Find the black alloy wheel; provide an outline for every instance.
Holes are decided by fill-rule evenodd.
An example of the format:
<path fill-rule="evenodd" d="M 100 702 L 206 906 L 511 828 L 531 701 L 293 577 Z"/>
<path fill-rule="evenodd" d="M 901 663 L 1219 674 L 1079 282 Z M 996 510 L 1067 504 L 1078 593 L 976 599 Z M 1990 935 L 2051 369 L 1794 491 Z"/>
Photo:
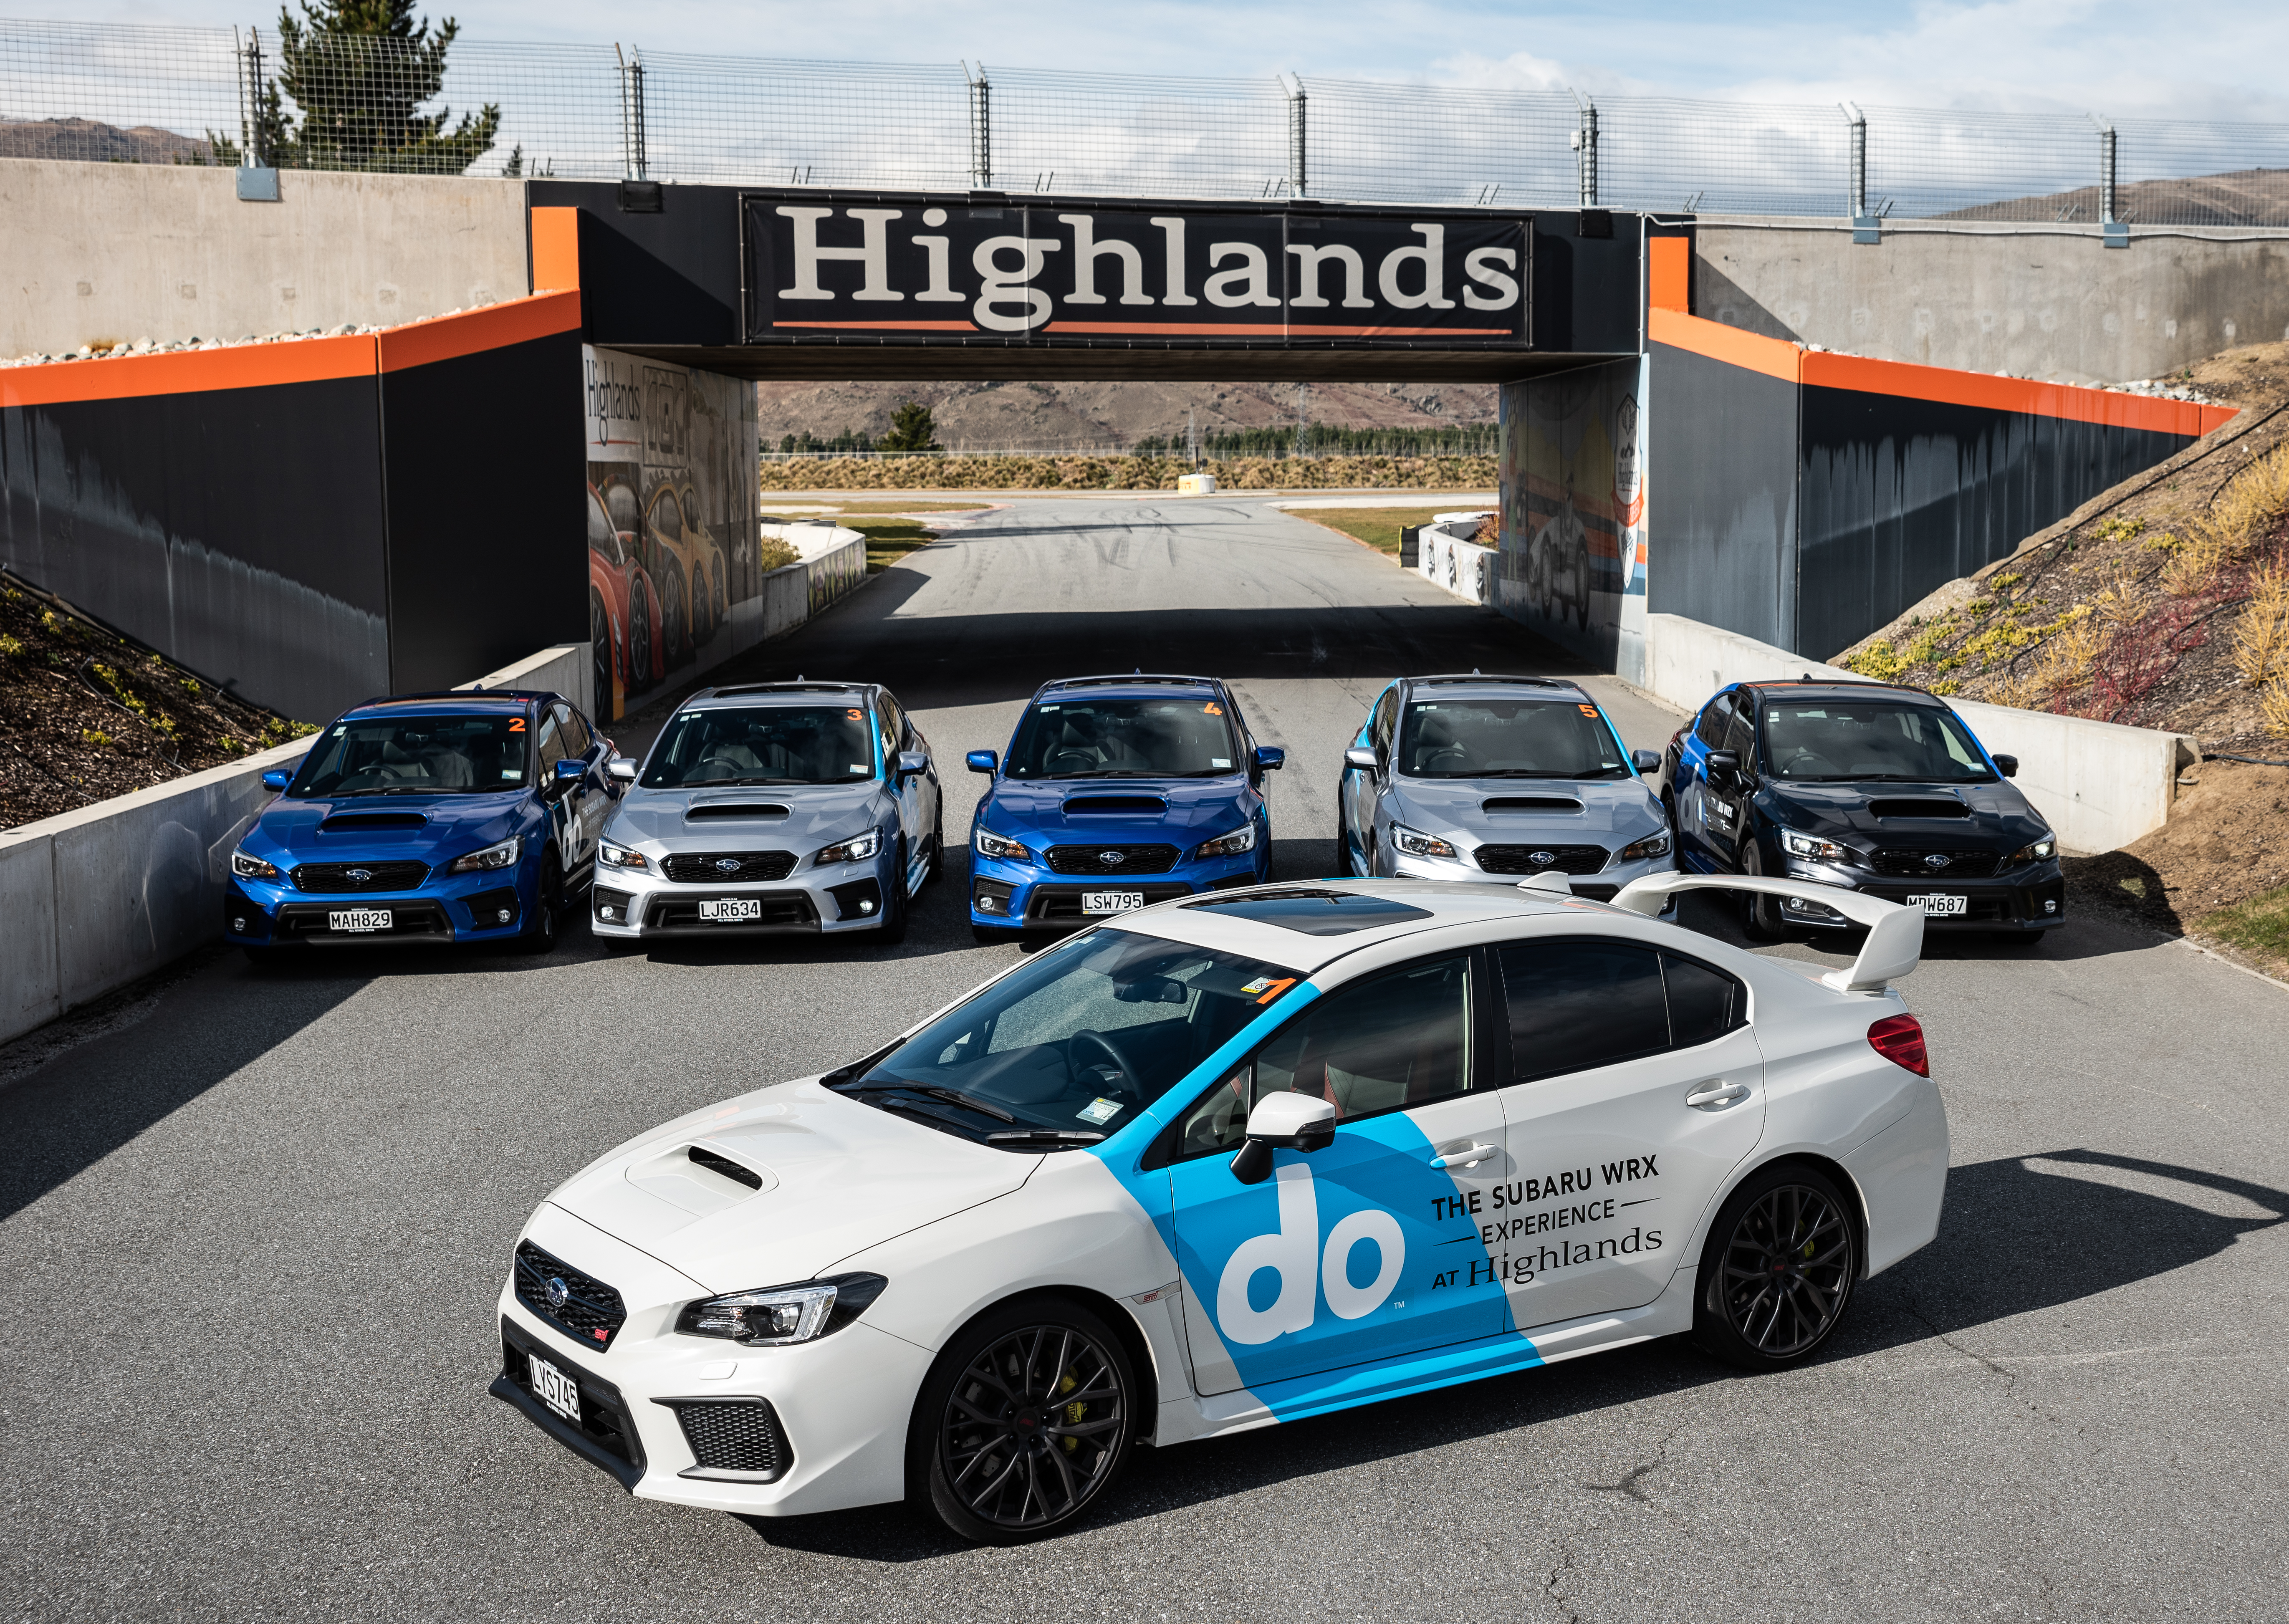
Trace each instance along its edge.
<path fill-rule="evenodd" d="M 631 577 L 629 593 L 628 662 L 629 674 L 626 690 L 632 693 L 650 686 L 652 680 L 652 637 L 648 582 L 641 577 Z"/>
<path fill-rule="evenodd" d="M 556 947 L 561 932 L 561 919 L 566 903 L 562 865 L 553 843 L 545 858 L 530 917 L 514 943 L 519 951 L 537 955 L 549 953 Z"/>
<path fill-rule="evenodd" d="M 1861 1249 L 1854 1209 L 1830 1178 L 1807 1166 L 1783 1166 L 1754 1174 L 1727 1200 L 1711 1235 L 1701 1265 L 1694 1335 L 1705 1351 L 1750 1370 L 1773 1370 L 1801 1362 L 1830 1336 L 1847 1306 L 1858 1272 Z"/>
<path fill-rule="evenodd" d="M 1752 942 L 1771 943 L 1786 939 L 1790 933 L 1781 915 L 1778 898 L 1756 892 L 1741 893 L 1741 919 L 1743 934 Z M 1752 840 L 1743 856 L 1743 872 L 1748 876 L 1761 877 L 1762 872 L 1761 857 Z"/>
<path fill-rule="evenodd" d="M 601 594 L 592 586 L 590 591 L 593 666 L 592 708 L 602 713 L 609 708 L 611 693 L 611 678 L 617 651 L 612 647 L 610 620 Z"/>
<path fill-rule="evenodd" d="M 971 1540 L 1000 1544 L 1040 1538 L 1072 1524 L 1104 1491 L 1125 1466 L 1135 1426 L 1135 1380 L 1127 1351 L 1102 1320 L 1076 1303 L 1037 1299 L 984 1315 L 949 1344 L 926 1383 L 914 1430 L 917 1477 L 925 1472 L 931 1507 L 952 1531 Z"/>
<path fill-rule="evenodd" d="M 882 882 L 883 900 L 876 939 L 881 944 L 895 945 L 903 942 L 906 936 L 910 911 L 906 888 L 907 861 L 905 842 L 902 835 L 895 844 L 887 876 Z"/>
<path fill-rule="evenodd" d="M 945 846 L 943 832 L 943 800 L 941 792 L 934 820 L 928 861 L 923 881 L 925 885 L 934 883 L 941 878 L 944 868 Z"/>

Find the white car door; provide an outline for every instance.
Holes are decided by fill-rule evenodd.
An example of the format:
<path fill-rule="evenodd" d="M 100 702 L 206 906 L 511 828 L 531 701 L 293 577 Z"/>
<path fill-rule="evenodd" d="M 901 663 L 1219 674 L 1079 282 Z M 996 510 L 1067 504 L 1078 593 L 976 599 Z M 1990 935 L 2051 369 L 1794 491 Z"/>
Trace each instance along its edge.
<path fill-rule="evenodd" d="M 1493 953 L 1507 1018 L 1510 1085 L 1502 1090 L 1511 1166 L 1483 1236 L 1505 1279 L 1513 1322 L 1521 1329 L 1638 1307 L 1657 1298 L 1679 1267 L 1697 1262 L 1685 1254 L 1692 1231 L 1717 1191 L 1759 1142 L 1765 1119 L 1764 1062 L 1748 1015 L 1748 991 L 1736 978 L 1688 956 L 1642 942 L 1563 934 L 1503 943 Z"/>

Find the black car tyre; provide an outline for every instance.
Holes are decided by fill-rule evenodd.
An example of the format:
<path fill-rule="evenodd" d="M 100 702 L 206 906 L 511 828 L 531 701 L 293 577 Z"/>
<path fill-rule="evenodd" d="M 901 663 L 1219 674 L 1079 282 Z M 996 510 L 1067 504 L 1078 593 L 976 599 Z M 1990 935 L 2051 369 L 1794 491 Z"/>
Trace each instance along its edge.
<path fill-rule="evenodd" d="M 934 883 L 942 877 L 945 864 L 945 846 L 943 832 L 943 804 L 942 795 L 935 815 L 928 861 L 924 875 L 924 885 Z"/>
<path fill-rule="evenodd" d="M 1760 1170 L 1743 1182 L 1721 1207 L 1700 1262 L 1693 1336 L 1703 1351 L 1747 1370 L 1769 1372 L 1801 1363 L 1830 1339 L 1847 1306 L 1859 1270 L 1862 1249 L 1856 1207 L 1827 1175 L 1806 1165 L 1785 1164 Z"/>
<path fill-rule="evenodd" d="M 652 629 L 647 583 L 640 578 L 632 578 L 629 595 L 628 659 L 629 669 L 627 690 L 633 692 L 650 686 L 652 680 Z"/>
<path fill-rule="evenodd" d="M 557 947 L 565 903 L 564 883 L 560 860 L 553 847 L 544 858 L 539 883 L 536 890 L 532 912 L 515 943 L 519 951 L 538 955 L 549 953 Z"/>
<path fill-rule="evenodd" d="M 1779 914 L 1779 899 L 1756 892 L 1742 893 L 1741 919 L 1743 934 L 1753 942 L 1772 943 L 1786 939 L 1789 933 Z M 1761 863 L 1752 845 L 1746 856 L 1743 871 L 1749 876 L 1761 875 Z"/>
<path fill-rule="evenodd" d="M 1068 1527 L 1104 1494 L 1126 1466 L 1137 1426 L 1135 1375 L 1124 1345 L 1101 1318 L 1078 1304 L 1055 1298 L 1034 1298 L 987 1311 L 949 1341 L 923 1385 L 910 1435 L 909 1482 L 950 1530 L 981 1543 L 1013 1544 L 1041 1538 Z"/>
<path fill-rule="evenodd" d="M 884 945 L 894 945 L 905 941 L 908 926 L 909 904 L 905 887 L 907 859 L 905 844 L 902 836 L 895 848 L 888 876 L 883 883 L 882 912 L 875 939 Z"/>

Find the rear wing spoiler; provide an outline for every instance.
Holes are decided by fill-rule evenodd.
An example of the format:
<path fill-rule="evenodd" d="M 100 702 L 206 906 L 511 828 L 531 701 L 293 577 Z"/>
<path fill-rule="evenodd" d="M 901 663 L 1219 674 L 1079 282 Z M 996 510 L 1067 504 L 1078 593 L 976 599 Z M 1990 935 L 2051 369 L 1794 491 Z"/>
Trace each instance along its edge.
<path fill-rule="evenodd" d="M 1924 933 L 1924 915 L 1918 911 L 1849 890 L 1799 880 L 1755 876 L 1671 873 L 1647 876 L 1627 883 L 1613 899 L 1611 905 L 1649 917 L 1658 916 L 1670 896 L 1690 890 L 1718 889 L 1785 896 L 1812 896 L 1854 923 L 1868 927 L 1868 934 L 1851 967 L 1821 976 L 1822 983 L 1845 992 L 1878 992 L 1918 967 Z"/>

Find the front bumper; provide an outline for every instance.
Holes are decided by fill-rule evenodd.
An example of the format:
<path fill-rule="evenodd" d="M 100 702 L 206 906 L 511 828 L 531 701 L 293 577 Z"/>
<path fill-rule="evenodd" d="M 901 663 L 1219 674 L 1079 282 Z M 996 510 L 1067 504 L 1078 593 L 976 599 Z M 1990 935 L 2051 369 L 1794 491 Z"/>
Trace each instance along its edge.
<path fill-rule="evenodd" d="M 984 857 L 972 846 L 969 912 L 973 926 L 1043 930 L 1074 928 L 1117 915 L 1084 914 L 1082 898 L 1087 892 L 1141 893 L 1146 905 L 1192 895 L 1268 883 L 1272 876 L 1268 842 L 1260 840 L 1256 849 L 1227 857 L 1184 864 L 1158 873 L 1079 877 L 1057 874 L 1040 865 Z"/>
<path fill-rule="evenodd" d="M 363 945 L 437 945 L 475 940 L 500 940 L 516 936 L 525 925 L 537 878 L 518 868 L 452 876 L 433 875 L 414 891 L 331 895 L 233 877 L 225 894 L 222 919 L 225 939 L 235 945 L 321 948 Z M 336 931 L 330 922 L 333 912 L 351 911 L 387 911 L 393 918 L 386 931 Z"/>
<path fill-rule="evenodd" d="M 1926 913 L 1926 932 L 1969 931 L 2041 933 L 2066 922 L 2065 882 L 2055 864 L 2030 865 L 2025 872 L 1980 881 L 1921 881 L 1791 861 L 1785 877 L 1856 892 L 1902 905 L 1916 906 L 1909 898 L 1934 896 L 1963 898 L 1963 912 L 1951 914 Z M 1861 928 L 1818 904 L 1816 895 L 1807 895 L 1804 906 L 1792 905 L 1796 899 L 1782 898 L 1779 912 L 1789 925 L 1810 929 L 1846 931 Z"/>
<path fill-rule="evenodd" d="M 1608 902 L 1627 884 L 1637 879 L 1675 872 L 1673 856 L 1664 856 L 1626 863 L 1611 862 L 1592 874 L 1567 876 L 1574 894 L 1588 901 Z M 1429 858 L 1400 854 L 1393 850 L 1393 877 L 1469 882 L 1481 884 L 1519 884 L 1522 876 L 1491 872 L 1480 868 L 1466 851 L 1460 858 Z M 1667 906 L 1674 908 L 1673 896 Z"/>
<path fill-rule="evenodd" d="M 599 866 L 589 900 L 590 926 L 597 936 L 626 940 L 828 934 L 877 929 L 883 920 L 887 864 L 876 858 L 818 868 L 807 857 L 783 880 L 769 882 L 710 884 L 671 882 L 656 872 Z M 725 924 L 700 917 L 698 904 L 729 899 L 753 900 L 761 904 L 756 919 Z"/>
<path fill-rule="evenodd" d="M 728 1341 L 677 1334 L 672 1328 L 682 1306 L 704 1292 L 696 1284 L 580 1220 L 544 1206 L 524 1237 L 618 1289 L 632 1310 L 607 1349 L 586 1345 L 531 1310 L 516 1296 L 513 1271 L 497 1302 L 503 1364 L 490 1389 L 552 1437 L 611 1476 L 638 1497 L 748 1516 L 801 1515 L 898 1501 L 904 1497 L 906 1423 L 932 1357 L 929 1350 L 858 1321 L 810 1343 L 781 1348 L 746 1348 Z M 760 1419 L 765 1404 L 785 1446 L 770 1472 L 705 1465 L 693 1436 L 708 1437 L 701 1418 L 736 1410 L 743 1420 Z M 556 1367 L 579 1391 L 581 1421 L 570 1422 L 543 1404 L 531 1384 L 530 1360 L 536 1356 Z"/>

